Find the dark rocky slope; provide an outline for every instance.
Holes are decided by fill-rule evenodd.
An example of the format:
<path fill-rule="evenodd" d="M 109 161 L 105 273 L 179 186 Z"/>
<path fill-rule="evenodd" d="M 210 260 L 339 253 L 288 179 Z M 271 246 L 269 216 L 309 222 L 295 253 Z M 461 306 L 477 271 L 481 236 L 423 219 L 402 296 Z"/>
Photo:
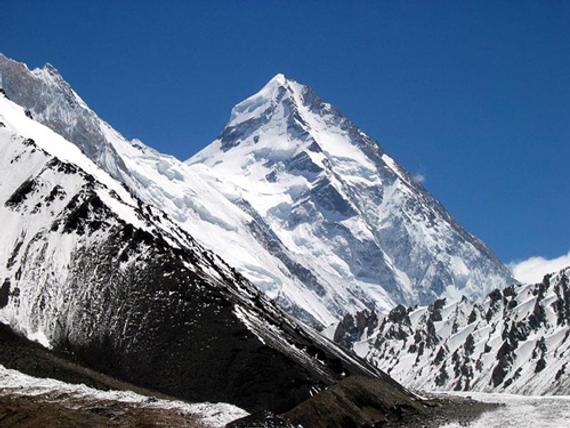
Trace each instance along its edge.
<path fill-rule="evenodd" d="M 396 428 L 433 428 L 446 425 L 452 422 L 466 427 L 484 412 L 495 410 L 498 405 L 491 403 L 483 403 L 458 397 L 435 397 L 428 399 L 417 400 L 386 384 L 370 378 L 354 376 L 346 378 L 337 384 L 317 394 L 288 412 L 279 416 L 265 412 L 251 415 L 228 424 L 227 428 L 293 428 L 302 426 L 306 428 L 369 428 L 373 427 Z"/>

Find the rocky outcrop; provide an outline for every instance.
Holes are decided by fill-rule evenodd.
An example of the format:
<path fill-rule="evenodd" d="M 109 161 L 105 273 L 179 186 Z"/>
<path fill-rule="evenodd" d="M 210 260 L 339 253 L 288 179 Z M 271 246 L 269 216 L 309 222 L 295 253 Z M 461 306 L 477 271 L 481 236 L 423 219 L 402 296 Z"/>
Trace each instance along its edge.
<path fill-rule="evenodd" d="M 568 377 L 564 375 L 570 359 L 570 317 L 567 309 L 570 296 L 570 268 L 557 273 L 545 276 L 543 282 L 532 285 L 517 285 L 493 291 L 480 305 L 465 298 L 457 300 L 439 300 L 426 307 L 408 308 L 398 307 L 380 319 L 378 328 L 372 330 L 366 327 L 366 321 L 360 321 L 360 327 L 353 322 L 354 316 L 346 316 L 337 327 L 334 338 L 341 345 L 356 352 L 407 386 L 424 390 L 499 391 L 528 394 L 566 394 L 570 387 Z M 347 325 L 351 326 L 350 334 L 346 334 Z"/>

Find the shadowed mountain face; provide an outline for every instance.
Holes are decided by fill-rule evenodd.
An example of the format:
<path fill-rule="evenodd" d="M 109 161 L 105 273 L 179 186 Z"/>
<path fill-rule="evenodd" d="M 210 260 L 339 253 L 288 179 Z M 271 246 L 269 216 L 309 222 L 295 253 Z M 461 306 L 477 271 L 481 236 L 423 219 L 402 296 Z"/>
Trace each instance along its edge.
<path fill-rule="evenodd" d="M 336 341 L 374 364 L 408 387 L 425 390 L 492 391 L 525 394 L 567 394 L 570 383 L 568 372 L 570 364 L 570 267 L 560 272 L 544 277 L 543 283 L 508 287 L 502 290 L 493 290 L 482 303 L 476 303 L 464 298 L 453 300 L 440 299 L 428 306 L 414 308 L 396 307 L 386 317 L 379 317 L 375 314 L 365 313 L 345 317 L 336 330 L 334 337 Z"/>
<path fill-rule="evenodd" d="M 251 410 L 270 409 L 284 412 L 321 389 L 350 374 L 363 374 L 400 387 L 381 372 L 350 356 L 312 331 L 299 325 L 259 292 L 251 283 L 211 252 L 205 249 L 161 211 L 144 203 L 91 161 L 74 145 L 31 118 L 23 109 L 0 94 L 0 244 L 0 320 L 20 334 L 73 357 L 91 367 L 138 385 L 192 401 L 226 401 Z"/>
<path fill-rule="evenodd" d="M 453 297 L 460 293 L 475 298 L 513 282 L 509 271 L 484 244 L 465 231 L 433 197 L 369 137 L 328 103 L 323 101 L 308 88 L 281 75 L 276 76 L 259 92 L 234 107 L 228 124 L 216 141 L 185 163 L 159 153 L 136 140 L 128 141 L 90 110 L 52 66 L 30 71 L 24 65 L 0 56 L 0 75 L 3 87 L 10 98 L 30 111 L 34 118 L 64 136 L 113 177 L 123 182 L 140 199 L 163 210 L 184 230 L 217 254 L 297 318 L 319 327 L 338 321 L 346 314 L 365 309 L 388 311 L 396 304 L 426 304 L 439 297 Z"/>

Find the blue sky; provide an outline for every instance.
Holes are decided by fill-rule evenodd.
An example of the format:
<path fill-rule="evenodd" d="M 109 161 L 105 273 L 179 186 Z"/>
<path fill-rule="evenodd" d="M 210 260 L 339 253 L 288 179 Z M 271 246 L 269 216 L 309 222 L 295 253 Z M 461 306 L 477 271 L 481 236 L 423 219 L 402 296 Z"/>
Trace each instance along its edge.
<path fill-rule="evenodd" d="M 459 2 L 455 1 L 342 1 L 203 1 L 188 2 L 96 1 L 1 1 L 0 51 L 33 67 L 51 62 L 94 109 L 122 133 L 184 159 L 206 145 L 222 130 L 233 104 L 257 90 L 278 71 L 309 85 L 381 143 L 382 147 L 413 173 L 425 176 L 425 186 L 472 232 L 485 241 L 505 261 L 521 260 L 536 255 L 549 259 L 566 253 L 570 248 L 570 2 L 508 1 Z"/>

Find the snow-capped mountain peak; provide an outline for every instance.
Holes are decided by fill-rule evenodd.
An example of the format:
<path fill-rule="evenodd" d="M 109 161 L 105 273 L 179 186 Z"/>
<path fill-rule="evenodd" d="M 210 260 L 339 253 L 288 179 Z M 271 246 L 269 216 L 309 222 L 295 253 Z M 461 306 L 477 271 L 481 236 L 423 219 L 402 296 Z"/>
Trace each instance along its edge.
<path fill-rule="evenodd" d="M 277 103 L 285 96 L 291 96 L 294 89 L 292 85 L 294 82 L 289 81 L 284 74 L 280 73 L 272 78 L 259 92 L 244 100 L 239 103 L 232 109 L 228 126 L 235 126 L 251 118 L 260 116 Z"/>
<path fill-rule="evenodd" d="M 436 200 L 372 139 L 329 103 L 318 97 L 312 89 L 282 75 L 277 75 L 258 92 L 234 107 L 228 125 L 214 142 L 189 160 L 190 165 L 206 165 L 214 175 L 235 186 L 240 195 L 269 225 L 294 260 L 314 273 L 319 283 L 313 290 L 321 301 L 333 296 L 334 302 L 327 303 L 329 314 L 316 314 L 319 320 L 334 318 L 348 308 L 375 306 L 384 310 L 399 302 L 427 302 L 438 296 L 462 293 L 481 296 L 495 286 L 501 287 L 512 281 L 509 272 L 485 245 L 464 230 Z M 289 294 L 284 287 L 279 297 Z"/>
<path fill-rule="evenodd" d="M 260 155 L 269 150 L 265 157 L 273 156 L 281 159 L 294 156 L 299 150 L 311 146 L 312 151 L 320 151 L 324 148 L 327 152 L 347 155 L 347 152 L 338 153 L 342 144 L 326 132 L 328 128 L 338 134 L 353 132 L 363 138 L 368 138 L 361 130 L 357 130 L 347 119 L 330 104 L 323 101 L 308 87 L 293 80 L 280 73 L 275 76 L 258 92 L 239 103 L 232 109 L 229 121 L 224 131 L 219 137 L 221 150 L 226 151 L 237 145 L 250 145 L 266 142 L 260 140 L 259 135 L 248 135 L 255 131 L 259 134 L 262 132 L 271 133 L 263 139 L 269 143 L 256 146 L 255 154 Z M 190 163 L 195 163 L 199 156 L 190 159 Z M 351 139 L 346 141 L 353 143 L 357 141 Z M 361 156 L 359 161 L 366 161 Z M 352 156 L 356 156 L 353 150 Z"/>

